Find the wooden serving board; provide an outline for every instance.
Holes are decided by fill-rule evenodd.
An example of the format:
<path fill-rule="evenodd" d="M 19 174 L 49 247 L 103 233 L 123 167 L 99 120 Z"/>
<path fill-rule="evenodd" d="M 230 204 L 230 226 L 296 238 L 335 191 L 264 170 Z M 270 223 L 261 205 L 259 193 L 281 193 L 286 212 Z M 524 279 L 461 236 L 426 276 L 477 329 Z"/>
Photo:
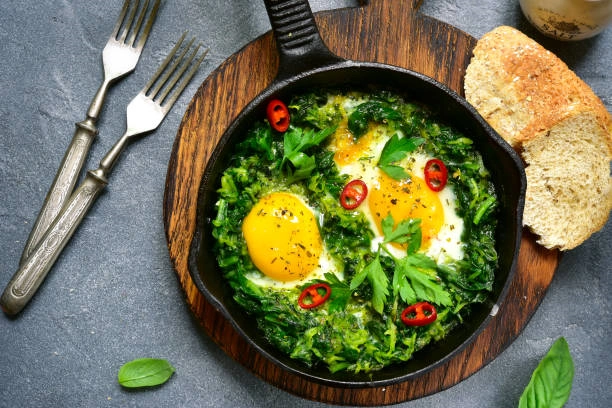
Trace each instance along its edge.
<path fill-rule="evenodd" d="M 164 223 L 171 260 L 192 312 L 208 334 L 228 355 L 266 381 L 284 390 L 303 397 L 329 403 L 352 405 L 381 405 L 397 403 L 425 396 L 451 387 L 471 375 L 498 356 L 521 332 L 538 306 L 551 282 L 559 260 L 559 252 L 544 250 L 536 244 L 534 237 L 525 231 L 522 240 L 517 272 L 505 301 L 498 313 L 473 343 L 445 364 L 413 380 L 384 387 L 350 388 L 336 388 L 311 382 L 281 369 L 256 352 L 233 328 L 220 312 L 213 308 L 198 291 L 189 274 L 188 255 L 196 223 L 197 194 L 201 177 L 213 149 L 226 128 L 248 102 L 266 87 L 275 77 L 278 60 L 272 33 L 267 33 L 233 55 L 214 71 L 200 87 L 189 105 L 177 134 L 169 163 L 164 200 Z M 449 25 L 418 13 L 419 0 L 372 0 L 360 7 L 317 13 L 316 20 L 323 39 L 332 51 L 344 58 L 379 62 L 404 67 L 431 76 L 462 95 L 464 73 L 477 39 Z"/>

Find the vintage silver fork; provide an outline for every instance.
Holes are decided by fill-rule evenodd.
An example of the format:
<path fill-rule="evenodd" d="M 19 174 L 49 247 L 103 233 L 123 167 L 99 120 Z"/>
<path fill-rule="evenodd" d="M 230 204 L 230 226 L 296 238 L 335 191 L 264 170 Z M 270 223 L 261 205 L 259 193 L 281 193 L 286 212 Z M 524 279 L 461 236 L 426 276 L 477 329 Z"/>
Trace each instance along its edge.
<path fill-rule="evenodd" d="M 118 80 L 134 70 L 136 66 L 157 15 L 161 0 L 155 0 L 153 6 L 149 8 L 149 0 L 145 0 L 144 5 L 136 17 L 140 1 L 125 0 L 121 11 L 112 33 L 103 50 L 103 58 L 104 78 L 89 107 L 86 118 L 80 122 L 76 123 L 76 129 L 72 140 L 65 154 L 24 247 L 20 261 L 20 266 L 27 259 L 50 225 L 62 208 L 72 192 L 81 171 L 91 145 L 98 132 L 96 124 L 110 86 Z M 149 13 L 145 24 L 145 16 Z"/>
<path fill-rule="evenodd" d="M 108 177 L 123 150 L 134 137 L 153 131 L 158 127 L 191 79 L 205 57 L 207 50 L 198 54 L 202 44 L 194 46 L 194 38 L 185 46 L 180 54 L 176 55 L 186 36 L 185 32 L 157 71 L 143 89 L 127 106 L 127 128 L 123 135 L 102 159 L 97 169 L 89 171 L 80 186 L 76 189 L 31 254 L 20 267 L 7 286 L 0 300 L 0 305 L 6 314 L 13 315 L 22 310 L 34 294 L 46 276 L 61 252 L 101 192 L 108 183 Z"/>

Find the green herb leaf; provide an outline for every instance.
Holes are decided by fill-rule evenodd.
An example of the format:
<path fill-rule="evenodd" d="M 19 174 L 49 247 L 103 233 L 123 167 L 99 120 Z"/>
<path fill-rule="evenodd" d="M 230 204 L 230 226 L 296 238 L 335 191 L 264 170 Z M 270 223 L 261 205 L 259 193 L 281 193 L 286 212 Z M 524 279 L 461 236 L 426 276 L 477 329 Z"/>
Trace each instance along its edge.
<path fill-rule="evenodd" d="M 403 167 L 396 165 L 380 165 L 379 163 L 378 167 L 385 173 L 390 177 L 398 181 L 408 179 L 409 175 Z"/>
<path fill-rule="evenodd" d="M 123 387 L 130 388 L 149 387 L 159 385 L 164 383 L 171 377 L 175 370 L 173 366 L 167 361 L 163 359 L 147 358 L 139 358 L 131 361 L 123 365 L 118 372 L 118 381 Z"/>
<path fill-rule="evenodd" d="M 394 219 L 390 213 L 382 220 L 381 225 L 384 237 L 383 243 L 387 243 L 394 242 L 400 244 L 408 244 L 409 249 L 408 254 L 415 252 L 420 248 L 422 238 L 422 234 L 420 226 L 422 220 L 418 219 L 407 219 L 400 221 L 394 229 Z"/>
<path fill-rule="evenodd" d="M 330 127 L 317 132 L 311 129 L 304 132 L 301 128 L 292 128 L 284 134 L 284 155 L 281 163 L 281 167 L 285 167 L 289 161 L 294 168 L 286 167 L 287 174 L 292 182 L 308 177 L 312 171 L 316 167 L 314 157 L 306 154 L 306 150 L 319 144 L 329 136 L 335 132 L 336 127 Z"/>
<path fill-rule="evenodd" d="M 396 133 L 388 140 L 383 148 L 379 161 L 381 163 L 386 164 L 399 161 L 406 157 L 406 154 L 415 150 L 419 145 L 423 143 L 423 139 L 411 138 L 399 138 L 398 134 Z"/>
<path fill-rule="evenodd" d="M 405 158 L 408 152 L 412 152 L 425 141 L 419 138 L 407 138 L 405 137 L 400 139 L 398 135 L 394 134 L 386 143 L 381 153 L 378 164 L 378 167 L 394 179 L 399 180 L 405 179 L 409 177 L 409 174 L 400 166 L 393 164 Z"/>
<path fill-rule="evenodd" d="M 416 253 L 421 244 L 422 234 L 420 226 L 421 219 L 410 219 L 402 220 L 394 229 L 394 219 L 390 213 L 380 222 L 385 239 L 383 243 L 393 242 L 403 244 L 408 244 L 407 257 L 400 259 L 395 259 L 396 264 L 392 282 L 394 296 L 399 294 L 403 301 L 409 304 L 414 303 L 418 300 L 424 300 L 441 305 L 448 305 L 452 304 L 451 296 L 440 284 L 436 275 L 437 265 L 434 261 L 425 255 Z"/>
<path fill-rule="evenodd" d="M 329 300 L 329 305 L 328 309 L 330 313 L 338 311 L 342 311 L 345 309 L 352 292 L 348 284 L 344 282 L 339 280 L 337 276 L 334 273 L 328 272 L 324 274 L 324 276 L 328 282 L 331 288 L 331 294 Z"/>
<path fill-rule="evenodd" d="M 379 255 L 377 256 L 374 261 L 367 266 L 366 267 L 368 278 L 372 286 L 373 292 L 372 298 L 371 300 L 373 309 L 382 315 L 387 296 L 389 295 L 388 289 L 389 281 L 380 263 Z"/>
<path fill-rule="evenodd" d="M 377 254 L 376 258 L 371 262 L 359 273 L 355 275 L 350 285 L 350 289 L 354 290 L 365 280 L 366 276 L 372 287 L 372 298 L 371 300 L 372 306 L 378 313 L 382 314 L 387 297 L 389 294 L 388 288 L 389 282 L 388 278 L 380 262 L 380 255 Z"/>
<path fill-rule="evenodd" d="M 354 290 L 360 286 L 366 278 L 368 274 L 368 270 L 367 268 L 363 268 L 360 272 L 355 275 L 351 281 L 350 286 L 350 290 Z"/>
<path fill-rule="evenodd" d="M 530 381 L 523 393 L 519 401 L 519 408 L 559 408 L 563 406 L 568 399 L 571 391 L 574 373 L 574 366 L 567 342 L 562 336 L 552 346 L 533 373 Z"/>
<path fill-rule="evenodd" d="M 418 300 L 425 300 L 440 305 L 448 306 L 452 304 L 452 300 L 450 295 L 440 284 L 435 272 L 437 266 L 435 262 L 426 256 L 421 254 L 413 254 L 397 261 L 395 273 L 399 277 L 396 279 L 394 274 L 394 282 L 397 282 L 397 287 L 394 287 L 394 292 L 398 292 L 404 301 L 410 304 L 414 303 Z"/>

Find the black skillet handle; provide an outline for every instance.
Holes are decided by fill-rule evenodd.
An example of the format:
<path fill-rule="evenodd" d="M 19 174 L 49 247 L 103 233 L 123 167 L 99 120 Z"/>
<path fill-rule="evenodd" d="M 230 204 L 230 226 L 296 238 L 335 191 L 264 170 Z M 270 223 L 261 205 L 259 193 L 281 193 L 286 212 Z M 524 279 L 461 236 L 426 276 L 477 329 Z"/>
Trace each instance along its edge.
<path fill-rule="evenodd" d="M 304 71 L 340 62 L 344 60 L 332 53 L 322 40 L 309 4 L 307 0 L 263 0 L 273 29 L 279 53 L 279 66 L 277 76 L 278 80 L 289 78 Z"/>

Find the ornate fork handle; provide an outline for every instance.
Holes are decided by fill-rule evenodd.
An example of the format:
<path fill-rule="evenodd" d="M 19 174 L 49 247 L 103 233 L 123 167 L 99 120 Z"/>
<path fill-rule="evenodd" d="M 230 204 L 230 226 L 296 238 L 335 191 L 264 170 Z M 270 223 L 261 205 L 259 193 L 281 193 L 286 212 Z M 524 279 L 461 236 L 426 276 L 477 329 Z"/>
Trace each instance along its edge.
<path fill-rule="evenodd" d="M 15 315 L 23 309 L 36 292 L 62 251 L 101 192 L 108 183 L 108 178 L 115 164 L 127 145 L 137 136 L 142 136 L 156 130 L 193 77 L 201 64 L 207 52 L 205 51 L 196 59 L 201 43 L 192 48 L 195 38 L 186 45 L 181 53 L 177 54 L 187 34 L 186 32 L 180 39 L 155 73 L 145 86 L 128 105 L 126 110 L 127 122 L 126 131 L 104 156 L 96 170 L 89 171 L 80 186 L 75 190 L 28 257 L 13 276 L 0 298 L 0 305 L 6 314 Z"/>
<path fill-rule="evenodd" d="M 106 176 L 96 171 L 90 171 L 82 183 L 74 192 L 60 213 L 45 233 L 30 255 L 21 266 L 10 281 L 1 297 L 0 302 L 5 313 L 12 315 L 19 313 L 27 304 L 43 281 L 58 257 L 101 192 L 107 184 Z"/>
<path fill-rule="evenodd" d="M 109 88 L 113 81 L 105 78 L 95 95 L 89 107 L 86 118 L 82 121 L 76 123 L 76 128 L 71 142 L 66 151 L 58 170 L 27 240 L 20 261 L 20 265 L 24 264 L 34 250 L 40 240 L 66 203 L 73 191 L 94 140 L 98 133 L 97 122 Z"/>
<path fill-rule="evenodd" d="M 28 238 L 20 260 L 20 265 L 24 264 L 46 231 L 63 207 L 72 192 L 80 173 L 92 143 L 98 132 L 96 125 L 109 88 L 111 84 L 133 71 L 137 64 L 156 17 L 160 4 L 160 0 L 155 1 L 149 12 L 149 0 L 145 1 L 143 6 L 139 7 L 139 1 L 125 0 L 119 17 L 113 31 L 102 52 L 104 72 L 104 78 L 89 107 L 86 119 L 76 124 L 76 129 L 72 140 L 64 156 L 41 209 Z M 145 21 L 148 12 L 148 17 Z"/>
<path fill-rule="evenodd" d="M 93 101 L 86 119 L 76 124 L 76 129 L 72 140 L 64 156 L 51 186 L 25 245 L 20 261 L 21 266 L 27 260 L 44 234 L 61 210 L 73 191 L 93 141 L 98 134 L 97 123 L 98 115 L 106 94 L 106 87 L 101 87 Z"/>

